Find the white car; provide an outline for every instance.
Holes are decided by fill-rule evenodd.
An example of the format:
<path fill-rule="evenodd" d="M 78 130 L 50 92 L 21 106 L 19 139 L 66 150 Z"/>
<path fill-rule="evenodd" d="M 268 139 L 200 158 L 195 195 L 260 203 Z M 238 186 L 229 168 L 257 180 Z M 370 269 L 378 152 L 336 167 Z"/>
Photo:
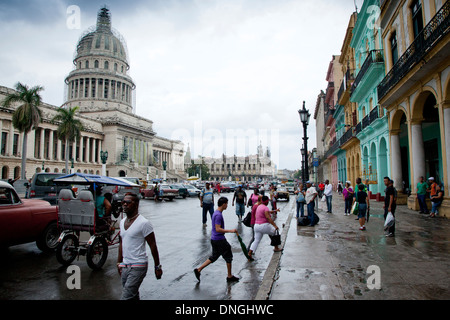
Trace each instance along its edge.
<path fill-rule="evenodd" d="M 187 184 L 182 185 L 186 188 L 190 197 L 193 196 L 199 196 L 201 192 L 201 190 L 192 185 L 188 184 Z"/>

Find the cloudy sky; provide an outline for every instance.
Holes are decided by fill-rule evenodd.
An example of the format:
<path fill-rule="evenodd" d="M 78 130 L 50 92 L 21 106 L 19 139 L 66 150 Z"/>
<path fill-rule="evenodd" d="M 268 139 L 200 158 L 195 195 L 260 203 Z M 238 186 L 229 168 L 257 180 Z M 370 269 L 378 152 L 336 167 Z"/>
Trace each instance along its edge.
<path fill-rule="evenodd" d="M 279 168 L 298 169 L 301 165 L 300 149 L 302 144 L 303 131 L 297 111 L 305 100 L 307 109 L 313 114 L 318 93 L 326 88 L 325 76 L 332 55 L 339 54 L 350 16 L 355 9 L 355 0 L 141 0 L 137 1 L 15 0 L 0 0 L 0 28 L 2 35 L 0 42 L 0 85 L 12 88 L 19 81 L 31 86 L 42 85 L 45 89 L 42 95 L 45 102 L 57 106 L 64 102 L 64 79 L 74 67 L 72 63 L 77 42 L 84 31 L 96 23 L 97 12 L 105 4 L 110 9 L 113 27 L 125 38 L 129 52 L 130 74 L 136 85 L 136 113 L 153 121 L 153 128 L 160 136 L 181 140 L 190 145 L 193 155 L 218 156 L 223 152 L 229 155 L 255 154 L 260 140 L 265 148 L 270 145 L 272 156 Z M 316 146 L 315 123 L 310 118 L 308 150 Z M 73 11 L 71 6 L 77 6 L 80 12 Z M 363 0 L 356 0 L 359 9 Z"/>

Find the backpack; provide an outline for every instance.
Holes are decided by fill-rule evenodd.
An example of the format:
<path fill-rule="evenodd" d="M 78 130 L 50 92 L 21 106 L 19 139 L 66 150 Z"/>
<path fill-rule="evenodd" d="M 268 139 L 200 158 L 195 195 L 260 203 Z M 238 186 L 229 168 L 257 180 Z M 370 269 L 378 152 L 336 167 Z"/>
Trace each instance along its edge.
<path fill-rule="evenodd" d="M 316 225 L 320 220 L 319 216 L 315 213 L 314 213 L 313 217 L 313 221 L 311 223 L 312 226 Z"/>
<path fill-rule="evenodd" d="M 299 217 L 297 221 L 297 225 L 300 226 L 306 226 L 310 224 L 310 221 L 308 217 L 306 216 L 302 217 Z"/>

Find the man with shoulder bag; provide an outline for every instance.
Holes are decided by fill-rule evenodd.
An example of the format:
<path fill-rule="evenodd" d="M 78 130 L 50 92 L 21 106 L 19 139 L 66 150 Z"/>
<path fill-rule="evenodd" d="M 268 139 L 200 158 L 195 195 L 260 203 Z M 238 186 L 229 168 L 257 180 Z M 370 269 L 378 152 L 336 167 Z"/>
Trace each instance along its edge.
<path fill-rule="evenodd" d="M 303 184 L 300 184 L 298 189 L 295 191 L 296 197 L 296 216 L 297 220 L 299 217 L 299 210 L 301 214 L 300 216 L 303 217 L 304 217 L 304 211 L 305 197 L 305 193 L 303 190 Z"/>

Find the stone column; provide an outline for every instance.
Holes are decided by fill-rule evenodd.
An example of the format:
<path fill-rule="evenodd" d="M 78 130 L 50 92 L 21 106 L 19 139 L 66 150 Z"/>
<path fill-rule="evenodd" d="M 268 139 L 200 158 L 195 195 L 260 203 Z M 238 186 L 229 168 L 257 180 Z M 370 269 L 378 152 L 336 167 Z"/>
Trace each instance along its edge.
<path fill-rule="evenodd" d="M 101 156 L 100 152 L 102 151 L 102 140 L 98 139 L 97 142 L 98 140 L 98 153 L 97 151 L 98 157 L 98 161 L 96 161 L 100 164 L 102 163 L 101 158 Z M 106 173 L 105 174 L 106 176 Z"/>
<path fill-rule="evenodd" d="M 2 134 L 3 122 L 0 118 L 0 149 L 2 145 Z M 32 132 L 31 130 L 30 132 Z M 1 149 L 0 151 L 1 153 Z M 5 151 L 6 153 L 6 150 Z"/>
<path fill-rule="evenodd" d="M 71 143 L 69 141 L 69 149 L 68 153 L 69 159 L 69 171 L 70 169 L 71 163 L 71 159 L 75 160 L 74 161 L 75 164 L 76 162 L 76 140 Z M 72 154 L 70 158 L 70 150 L 72 150 Z"/>
<path fill-rule="evenodd" d="M 86 142 L 86 163 L 90 163 L 90 139 L 91 138 L 87 137 Z"/>
<path fill-rule="evenodd" d="M 45 129 L 43 128 L 41 128 L 40 137 L 40 144 L 39 157 L 40 159 L 44 159 L 44 154 L 45 143 L 44 145 L 45 139 Z"/>
<path fill-rule="evenodd" d="M 80 140 L 79 144 L 80 148 L 80 154 L 79 152 L 80 158 L 80 162 L 84 162 L 83 155 L 84 155 L 83 153 L 84 137 L 82 136 L 80 136 Z"/>
<path fill-rule="evenodd" d="M 57 156 L 56 160 L 60 161 L 61 159 L 62 145 L 62 141 L 59 139 L 58 138 L 57 145 Z"/>
<path fill-rule="evenodd" d="M 49 143 L 48 152 L 49 156 L 48 158 L 49 160 L 53 160 L 53 152 L 54 136 L 54 132 L 53 130 L 49 130 Z"/>
<path fill-rule="evenodd" d="M 402 173 L 401 152 L 400 147 L 399 130 L 391 130 L 390 135 L 390 143 L 391 161 L 392 175 L 391 179 L 394 180 L 394 187 L 398 190 L 402 190 Z"/>
<path fill-rule="evenodd" d="M 411 122 L 411 128 L 412 160 L 413 178 L 411 184 L 412 192 L 417 193 L 416 186 L 420 176 L 424 176 L 426 180 L 425 173 L 425 159 L 423 139 L 422 132 L 422 120 L 417 120 L 413 119 Z"/>
<path fill-rule="evenodd" d="M 443 104 L 444 122 L 445 147 L 446 159 L 447 179 L 444 183 L 445 188 L 444 193 L 447 197 L 449 196 L 450 188 L 449 189 L 450 179 L 450 101 L 446 100 Z"/>

